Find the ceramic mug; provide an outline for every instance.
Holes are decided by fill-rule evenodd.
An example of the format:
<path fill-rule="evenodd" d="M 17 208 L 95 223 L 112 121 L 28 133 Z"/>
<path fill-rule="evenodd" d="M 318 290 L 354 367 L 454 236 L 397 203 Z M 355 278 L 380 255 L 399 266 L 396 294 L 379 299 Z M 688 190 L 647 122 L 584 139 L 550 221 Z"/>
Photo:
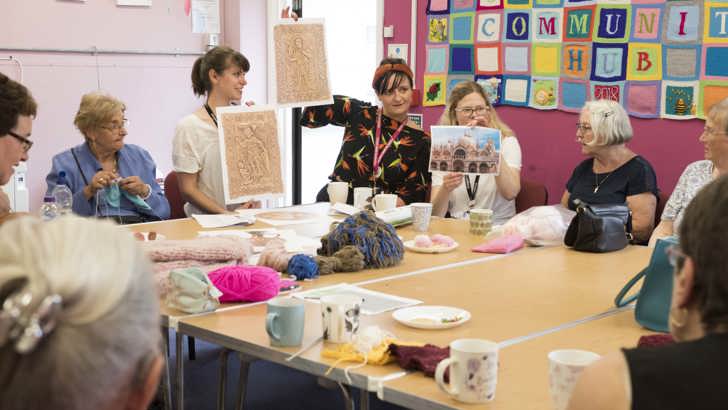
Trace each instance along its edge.
<path fill-rule="evenodd" d="M 496 390 L 498 366 L 498 344 L 491 341 L 479 339 L 457 339 L 450 344 L 450 357 L 441 361 L 437 366 L 435 374 L 435 380 L 440 388 L 456 400 L 467 403 L 483 403 L 493 400 Z M 449 366 L 449 384 L 444 383 L 444 373 Z"/>
<path fill-rule="evenodd" d="M 372 205 L 373 209 L 378 212 L 383 211 L 391 210 L 396 208 L 397 200 L 397 194 L 379 194 L 373 197 Z"/>
<path fill-rule="evenodd" d="M 336 343 L 347 343 L 352 341 L 359 328 L 359 316 L 363 299 L 359 296 L 348 294 L 325 295 L 320 298 L 323 324 L 323 337 L 325 341 Z"/>
<path fill-rule="evenodd" d="M 329 196 L 329 202 L 333 204 L 334 203 L 346 203 L 348 195 L 348 182 L 341 182 L 335 181 L 329 183 L 327 187 L 327 192 Z"/>
<path fill-rule="evenodd" d="M 549 366 L 549 376 L 550 390 L 554 409 L 559 410 L 563 410 L 567 408 L 572 391 L 581 372 L 589 365 L 600 358 L 598 354 L 588 351 L 571 349 L 553 351 L 548 354 Z"/>
<path fill-rule="evenodd" d="M 301 344 L 304 331 L 305 315 L 305 308 L 304 303 L 301 299 L 287 298 L 275 298 L 267 302 L 266 331 L 270 338 L 270 342 L 272 346 L 298 346 Z"/>
<path fill-rule="evenodd" d="M 414 229 L 420 232 L 425 232 L 428 230 L 431 218 L 432 212 L 432 203 L 411 203 L 410 206 L 412 213 L 413 223 Z"/>
<path fill-rule="evenodd" d="M 354 201 L 354 207 L 361 209 L 364 209 L 369 202 L 370 202 L 372 197 L 373 191 L 371 187 L 357 187 L 353 189 Z"/>
<path fill-rule="evenodd" d="M 483 236 L 487 235 L 490 231 L 492 226 L 492 219 L 493 211 L 489 209 L 474 208 L 469 211 L 469 220 L 470 226 L 469 233 L 476 235 Z"/>

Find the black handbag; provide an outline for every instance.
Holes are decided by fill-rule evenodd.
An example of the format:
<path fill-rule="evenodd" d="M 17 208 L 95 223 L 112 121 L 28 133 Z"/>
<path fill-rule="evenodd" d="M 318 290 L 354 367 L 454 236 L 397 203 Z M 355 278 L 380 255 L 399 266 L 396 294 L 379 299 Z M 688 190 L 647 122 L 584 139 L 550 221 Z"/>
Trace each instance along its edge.
<path fill-rule="evenodd" d="M 609 204 L 591 205 L 577 199 L 573 201 L 577 206 L 576 213 L 567 230 L 564 240 L 565 245 L 580 251 L 601 253 L 619 250 L 627 246 L 632 238 L 631 213 L 626 204 Z"/>

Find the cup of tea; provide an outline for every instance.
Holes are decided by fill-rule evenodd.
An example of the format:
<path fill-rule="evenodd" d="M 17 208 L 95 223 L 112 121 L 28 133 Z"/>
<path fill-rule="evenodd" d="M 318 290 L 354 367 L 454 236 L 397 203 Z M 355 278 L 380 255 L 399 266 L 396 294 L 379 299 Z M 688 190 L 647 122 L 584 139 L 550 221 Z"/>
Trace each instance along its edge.
<path fill-rule="evenodd" d="M 329 198 L 330 203 L 346 203 L 348 195 L 348 182 L 333 181 L 329 183 L 327 187 L 327 191 Z"/>
<path fill-rule="evenodd" d="M 299 299 L 278 297 L 267 302 L 266 331 L 270 338 L 270 342 L 272 346 L 298 346 L 301 344 L 304 331 L 305 315 L 305 310 L 304 301 Z"/>
<path fill-rule="evenodd" d="M 477 339 L 457 339 L 450 344 L 450 357 L 443 360 L 436 366 L 435 379 L 440 388 L 456 400 L 467 403 L 484 403 L 493 400 L 495 396 L 498 368 L 498 344 L 489 340 Z M 449 367 L 449 383 L 444 382 L 444 372 Z"/>
<path fill-rule="evenodd" d="M 490 231 L 492 227 L 492 219 L 493 211 L 489 209 L 474 208 L 469 211 L 469 222 L 470 226 L 469 233 L 480 236 L 486 236 Z"/>
<path fill-rule="evenodd" d="M 371 187 L 357 187 L 353 189 L 354 201 L 354 207 L 361 209 L 364 209 L 368 203 L 372 200 L 373 190 Z"/>
<path fill-rule="evenodd" d="M 567 408 L 573 389 L 580 374 L 586 367 L 600 358 L 598 354 L 590 351 L 570 349 L 552 351 L 548 354 L 549 366 L 549 376 L 550 390 L 554 409 L 559 410 L 564 410 Z"/>
<path fill-rule="evenodd" d="M 322 296 L 320 300 L 322 313 L 323 327 L 323 337 L 325 341 L 336 343 L 347 343 L 352 341 L 359 328 L 359 317 L 363 300 L 361 297 L 350 294 L 337 294 Z"/>
<path fill-rule="evenodd" d="M 373 197 L 372 205 L 373 209 L 378 212 L 381 211 L 385 211 L 390 210 L 396 208 L 397 200 L 397 194 L 379 194 Z"/>

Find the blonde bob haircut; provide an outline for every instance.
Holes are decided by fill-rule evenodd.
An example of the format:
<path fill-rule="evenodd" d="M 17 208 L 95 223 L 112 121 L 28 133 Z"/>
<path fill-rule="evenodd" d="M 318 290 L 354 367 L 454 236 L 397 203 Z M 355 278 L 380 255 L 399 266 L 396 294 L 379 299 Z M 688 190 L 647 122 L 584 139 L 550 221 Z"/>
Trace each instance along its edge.
<path fill-rule="evenodd" d="M 461 100 L 472 93 L 476 93 L 482 97 L 487 108 L 487 115 L 493 127 L 499 129 L 504 137 L 514 136 L 512 129 L 500 119 L 481 86 L 477 83 L 473 81 L 464 81 L 459 83 L 450 91 L 447 104 L 439 123 L 442 125 L 458 125 L 456 114 L 456 110 Z"/>
<path fill-rule="evenodd" d="M 84 136 L 88 140 L 87 132 L 91 131 L 95 131 L 112 121 L 114 115 L 120 112 L 123 114 L 126 108 L 123 102 L 107 94 L 96 92 L 83 95 L 79 108 L 74 119 L 74 124 Z"/>
<path fill-rule="evenodd" d="M 593 140 L 585 145 L 592 146 L 610 146 L 624 144 L 630 141 L 633 136 L 633 130 L 628 115 L 622 106 L 618 103 L 611 100 L 602 99 L 587 102 L 582 109 L 582 112 L 588 111 L 589 115 L 589 120 L 594 136 Z"/>

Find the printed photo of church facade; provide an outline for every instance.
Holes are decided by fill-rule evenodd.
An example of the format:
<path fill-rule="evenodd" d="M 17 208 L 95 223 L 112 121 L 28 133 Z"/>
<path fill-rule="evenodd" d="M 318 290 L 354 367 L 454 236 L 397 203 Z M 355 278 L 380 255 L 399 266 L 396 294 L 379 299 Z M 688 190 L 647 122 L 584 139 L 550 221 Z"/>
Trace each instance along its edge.
<path fill-rule="evenodd" d="M 481 127 L 441 126 L 432 126 L 432 141 L 429 171 L 456 172 L 479 174 L 498 174 L 501 135 L 499 130 Z"/>

